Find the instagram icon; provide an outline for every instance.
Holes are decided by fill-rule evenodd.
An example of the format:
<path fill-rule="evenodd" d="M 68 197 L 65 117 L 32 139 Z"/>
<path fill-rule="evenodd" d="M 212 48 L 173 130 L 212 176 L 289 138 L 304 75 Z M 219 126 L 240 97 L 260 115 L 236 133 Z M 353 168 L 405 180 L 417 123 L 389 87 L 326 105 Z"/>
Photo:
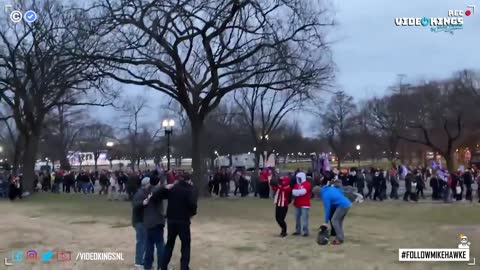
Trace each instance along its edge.
<path fill-rule="evenodd" d="M 37 260 L 37 252 L 34 250 L 28 250 L 26 253 L 26 261 L 29 262 L 36 262 Z"/>

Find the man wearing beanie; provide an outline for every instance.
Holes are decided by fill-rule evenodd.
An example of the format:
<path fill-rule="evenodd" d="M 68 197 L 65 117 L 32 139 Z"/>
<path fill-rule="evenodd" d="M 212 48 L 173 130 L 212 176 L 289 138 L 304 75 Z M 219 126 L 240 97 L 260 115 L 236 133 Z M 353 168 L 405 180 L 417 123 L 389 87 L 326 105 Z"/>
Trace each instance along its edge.
<path fill-rule="evenodd" d="M 147 270 L 151 270 L 154 259 L 154 250 L 157 249 L 157 269 L 160 269 L 160 264 L 164 248 L 164 239 L 163 239 L 165 219 L 164 215 L 163 198 L 153 195 L 156 191 L 160 189 L 159 185 L 160 179 L 153 175 L 150 179 L 150 184 L 149 195 L 143 200 L 144 210 L 144 223 L 146 230 L 146 241 L 145 248 L 144 269 Z"/>
<path fill-rule="evenodd" d="M 161 270 L 167 270 L 170 262 L 175 243 L 177 236 L 181 239 L 181 247 L 180 270 L 189 270 L 190 255 L 191 247 L 191 234 L 190 229 L 191 219 L 197 212 L 197 193 L 191 182 L 190 176 L 188 173 L 184 173 L 174 185 L 170 184 L 154 191 L 153 196 L 156 196 L 168 199 L 167 212 L 168 235 L 161 264 Z"/>
<path fill-rule="evenodd" d="M 309 234 L 309 213 L 311 194 L 311 187 L 310 183 L 306 179 L 306 175 L 303 171 L 296 174 L 296 183 L 292 191 L 292 196 L 294 196 L 295 215 L 296 227 L 296 232 L 292 235 L 300 235 L 302 230 L 302 224 L 303 226 L 303 236 L 307 237 Z"/>
<path fill-rule="evenodd" d="M 135 266 L 137 270 L 143 269 L 144 263 L 145 246 L 146 236 L 146 232 L 145 227 L 143 221 L 144 212 L 144 208 L 143 201 L 148 197 L 149 191 L 150 182 L 150 178 L 146 177 L 141 180 L 141 188 L 137 190 L 132 200 L 132 224 L 135 230 L 136 236 Z"/>

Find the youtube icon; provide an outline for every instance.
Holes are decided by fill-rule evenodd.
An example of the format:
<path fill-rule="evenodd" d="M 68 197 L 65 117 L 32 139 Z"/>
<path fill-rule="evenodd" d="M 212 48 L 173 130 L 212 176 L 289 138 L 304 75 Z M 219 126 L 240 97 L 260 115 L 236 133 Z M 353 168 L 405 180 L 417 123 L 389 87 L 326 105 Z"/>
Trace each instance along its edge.
<path fill-rule="evenodd" d="M 71 252 L 69 251 L 57 251 L 56 253 L 57 261 L 71 261 Z"/>

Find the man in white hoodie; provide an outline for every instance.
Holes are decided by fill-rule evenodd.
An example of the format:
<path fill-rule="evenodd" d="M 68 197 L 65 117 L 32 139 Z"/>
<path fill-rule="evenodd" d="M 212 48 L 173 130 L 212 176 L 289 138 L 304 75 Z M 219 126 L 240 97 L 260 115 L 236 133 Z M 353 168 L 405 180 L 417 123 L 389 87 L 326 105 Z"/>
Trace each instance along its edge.
<path fill-rule="evenodd" d="M 296 175 L 296 183 L 293 188 L 292 192 L 292 196 L 294 196 L 295 215 L 296 227 L 296 231 L 292 235 L 300 235 L 303 227 L 303 236 L 307 237 L 309 234 L 309 209 L 311 205 L 310 201 L 311 197 L 311 187 L 310 183 L 306 179 L 306 174 L 303 172 L 298 172 Z"/>

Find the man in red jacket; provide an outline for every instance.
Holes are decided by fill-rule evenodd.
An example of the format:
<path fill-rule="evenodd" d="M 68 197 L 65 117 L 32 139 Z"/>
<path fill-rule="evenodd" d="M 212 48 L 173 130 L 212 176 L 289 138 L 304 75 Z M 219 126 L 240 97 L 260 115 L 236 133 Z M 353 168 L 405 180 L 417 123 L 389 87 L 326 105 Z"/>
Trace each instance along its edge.
<path fill-rule="evenodd" d="M 302 224 L 303 226 L 303 236 L 307 237 L 309 234 L 309 229 L 308 225 L 309 221 L 309 213 L 311 193 L 311 187 L 310 183 L 306 179 L 306 174 L 303 172 L 299 172 L 296 176 L 297 183 L 295 184 L 291 194 L 295 197 L 294 202 L 295 210 L 296 232 L 292 235 L 300 235 L 302 230 Z"/>
<path fill-rule="evenodd" d="M 286 216 L 288 211 L 289 198 L 291 194 L 291 188 L 289 184 L 290 180 L 289 176 L 283 176 L 280 180 L 276 185 L 272 183 L 272 188 L 275 193 L 274 202 L 276 208 L 275 213 L 276 220 L 281 229 L 280 237 L 284 237 L 287 236 L 287 225 L 285 221 Z"/>

